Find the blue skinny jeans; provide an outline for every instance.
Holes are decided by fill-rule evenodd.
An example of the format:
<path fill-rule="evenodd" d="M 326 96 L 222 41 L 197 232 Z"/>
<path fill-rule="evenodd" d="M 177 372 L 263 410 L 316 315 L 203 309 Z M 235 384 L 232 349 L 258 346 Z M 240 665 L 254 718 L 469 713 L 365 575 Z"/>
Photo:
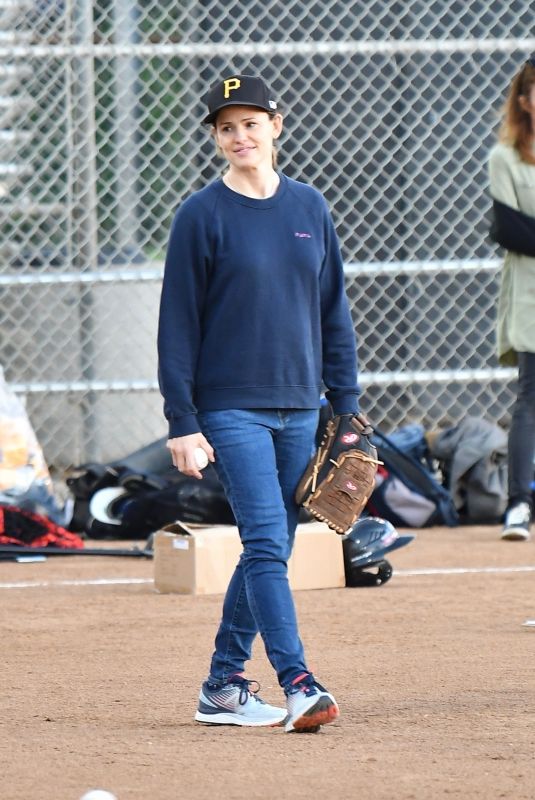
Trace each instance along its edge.
<path fill-rule="evenodd" d="M 295 490 L 313 452 L 319 412 L 315 410 L 300 410 L 243 409 L 203 412 L 199 414 L 201 429 L 215 451 L 215 467 L 237 521 L 243 550 L 226 592 L 208 680 L 215 685 L 222 685 L 234 674 L 244 671 L 245 662 L 251 658 L 251 648 L 256 635 L 260 631 L 268 658 L 276 673 L 281 687 L 287 688 L 295 678 L 307 671 L 303 647 L 299 634 L 294 603 L 288 580 L 287 563 L 292 550 L 298 518 L 298 508 L 294 500 Z"/>

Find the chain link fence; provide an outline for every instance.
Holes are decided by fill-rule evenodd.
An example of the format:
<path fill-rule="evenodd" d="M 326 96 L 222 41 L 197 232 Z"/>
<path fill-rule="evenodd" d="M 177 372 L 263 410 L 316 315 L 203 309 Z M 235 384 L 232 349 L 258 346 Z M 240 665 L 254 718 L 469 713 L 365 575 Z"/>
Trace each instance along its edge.
<path fill-rule="evenodd" d="M 486 164 L 508 82 L 535 44 L 530 0 L 439 2 L 333 2 L 229 0 L 0 0 L 0 270 L 1 314 L 0 363 L 11 386 L 23 397 L 49 464 L 62 468 L 90 460 L 115 460 L 166 433 L 157 386 L 155 338 L 163 258 L 171 219 L 178 202 L 221 172 L 209 134 L 200 124 L 205 88 L 226 73 L 259 73 L 271 84 L 286 116 L 279 163 L 288 176 L 312 182 L 326 195 L 340 236 L 359 347 L 364 410 L 387 430 L 415 420 L 429 427 L 454 423 L 468 413 L 492 416 L 507 424 L 515 373 L 498 367 L 493 347 L 499 254 L 487 239 L 489 203 Z"/>

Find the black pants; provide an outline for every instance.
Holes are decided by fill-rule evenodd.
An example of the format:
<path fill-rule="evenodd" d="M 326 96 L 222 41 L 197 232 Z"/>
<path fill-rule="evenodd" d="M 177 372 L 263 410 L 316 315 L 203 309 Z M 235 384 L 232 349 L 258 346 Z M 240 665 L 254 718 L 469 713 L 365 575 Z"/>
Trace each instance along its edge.
<path fill-rule="evenodd" d="M 508 457 L 509 506 L 519 502 L 528 502 L 532 507 L 532 493 L 531 484 L 534 478 L 535 434 L 535 353 L 518 352 L 519 366 L 518 391 L 512 414 L 512 420 L 509 434 Z"/>

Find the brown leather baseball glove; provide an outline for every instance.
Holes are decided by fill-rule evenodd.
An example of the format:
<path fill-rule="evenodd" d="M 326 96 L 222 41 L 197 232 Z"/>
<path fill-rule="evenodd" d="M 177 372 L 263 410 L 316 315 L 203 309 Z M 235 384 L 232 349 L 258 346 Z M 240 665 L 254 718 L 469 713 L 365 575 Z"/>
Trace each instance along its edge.
<path fill-rule="evenodd" d="M 311 460 L 297 488 L 295 496 L 296 502 L 306 508 L 310 514 L 327 525 L 338 533 L 345 534 L 360 516 L 374 488 L 378 462 L 376 449 L 369 439 L 373 429 L 364 415 L 343 414 L 334 417 L 327 422 L 325 433 L 316 454 Z"/>

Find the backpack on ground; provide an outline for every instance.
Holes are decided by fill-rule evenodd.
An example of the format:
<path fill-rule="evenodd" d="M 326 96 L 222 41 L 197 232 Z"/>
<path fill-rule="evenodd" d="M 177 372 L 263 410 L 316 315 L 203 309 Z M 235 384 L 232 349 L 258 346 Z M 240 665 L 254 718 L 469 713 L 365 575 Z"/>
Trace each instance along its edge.
<path fill-rule="evenodd" d="M 508 497 L 508 443 L 507 432 L 493 421 L 473 416 L 467 416 L 456 425 L 446 429 L 428 432 L 426 436 L 430 455 L 439 465 L 443 478 L 443 483 L 449 490 L 462 523 L 496 524 L 501 520 L 506 509 Z"/>
<path fill-rule="evenodd" d="M 409 426 L 389 436 L 376 428 L 371 438 L 378 451 L 378 459 L 384 463 L 378 469 L 375 488 L 368 502 L 366 509 L 370 515 L 382 517 L 398 527 L 428 527 L 436 525 L 456 526 L 459 522 L 459 517 L 451 494 L 439 481 L 433 472 L 431 462 L 427 457 L 423 429 L 418 426 Z M 421 431 L 421 435 L 414 436 L 417 427 Z"/>

